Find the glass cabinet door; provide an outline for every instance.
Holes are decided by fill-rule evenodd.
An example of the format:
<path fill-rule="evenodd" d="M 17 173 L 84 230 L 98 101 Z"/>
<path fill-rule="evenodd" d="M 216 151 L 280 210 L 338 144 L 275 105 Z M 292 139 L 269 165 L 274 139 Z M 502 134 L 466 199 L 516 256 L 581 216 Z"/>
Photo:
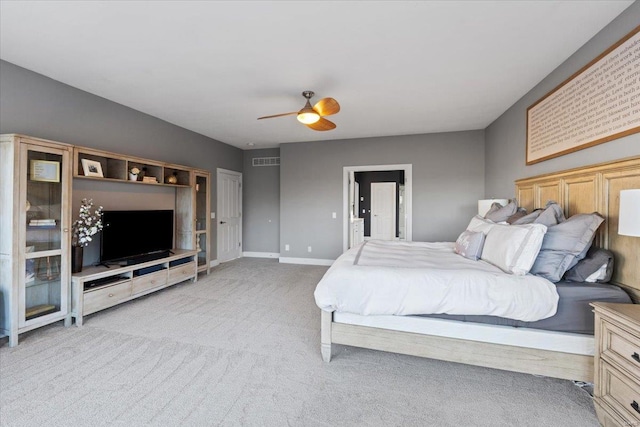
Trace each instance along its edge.
<path fill-rule="evenodd" d="M 69 239 L 66 209 L 67 209 L 69 175 L 66 169 L 70 154 L 66 151 L 26 144 L 22 149 L 23 175 L 21 179 L 26 191 L 21 201 L 24 207 L 24 241 L 25 247 L 24 284 L 20 290 L 21 302 L 20 325 L 24 326 L 34 322 L 38 319 L 53 314 L 58 315 L 62 312 L 66 313 L 68 309 L 68 265 Z"/>
<path fill-rule="evenodd" d="M 196 195 L 195 199 L 196 203 L 196 231 L 201 231 L 206 230 L 207 222 L 208 221 L 207 214 L 207 198 L 209 190 L 207 186 L 207 178 L 203 176 L 196 175 Z"/>
<path fill-rule="evenodd" d="M 195 236 L 196 248 L 198 251 L 197 257 L 198 271 L 205 271 L 209 274 L 210 251 L 209 253 L 210 237 L 209 231 L 210 227 L 209 186 L 210 175 L 195 172 L 195 192 L 194 196 L 195 204 Z"/>
<path fill-rule="evenodd" d="M 207 237 L 206 233 L 198 233 L 196 239 L 198 253 L 197 256 L 197 260 L 198 268 L 205 267 L 207 266 Z"/>

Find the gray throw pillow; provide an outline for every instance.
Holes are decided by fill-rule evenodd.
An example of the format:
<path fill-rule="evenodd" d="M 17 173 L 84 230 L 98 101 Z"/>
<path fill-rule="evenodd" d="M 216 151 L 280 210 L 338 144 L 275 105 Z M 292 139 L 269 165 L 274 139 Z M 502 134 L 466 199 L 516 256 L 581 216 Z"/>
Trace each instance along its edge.
<path fill-rule="evenodd" d="M 511 216 L 515 213 L 517 209 L 517 205 L 515 201 L 510 201 L 504 208 L 501 204 L 497 203 L 493 203 L 489 211 L 486 213 L 484 218 L 492 221 L 496 223 L 503 222 L 507 220 Z"/>
<path fill-rule="evenodd" d="M 468 259 L 477 260 L 480 258 L 484 244 L 485 238 L 485 234 L 481 232 L 467 231 L 462 232 L 456 241 L 454 248 L 454 252 Z"/>
<path fill-rule="evenodd" d="M 584 257 L 593 240 L 596 230 L 605 219 L 597 213 L 574 215 L 562 223 L 549 227 L 544 237 L 542 246 L 530 273 L 543 277 L 553 282 L 559 282 L 566 271 Z"/>
<path fill-rule="evenodd" d="M 557 203 L 553 201 L 549 201 L 546 206 L 544 210 L 534 219 L 533 223 L 539 223 L 547 226 L 548 227 L 558 224 L 566 220 L 563 212 L 561 208 Z"/>
<path fill-rule="evenodd" d="M 513 224 L 518 220 L 526 216 L 527 214 L 527 210 L 521 207 L 518 207 L 516 212 L 508 218 L 507 218 L 506 222 L 509 224 Z"/>
<path fill-rule="evenodd" d="M 534 223 L 534 222 L 543 211 L 543 209 L 536 209 L 530 213 L 516 220 L 511 224 L 514 225 L 522 225 Z"/>
<path fill-rule="evenodd" d="M 611 251 L 603 249 L 596 249 L 592 248 L 587 254 L 585 258 L 581 260 L 573 267 L 567 271 L 564 278 L 569 281 L 578 282 L 584 282 L 604 265 L 606 265 L 606 273 L 602 279 L 597 280 L 597 282 L 605 283 L 610 281 L 613 273 L 614 260 L 614 256 Z"/>

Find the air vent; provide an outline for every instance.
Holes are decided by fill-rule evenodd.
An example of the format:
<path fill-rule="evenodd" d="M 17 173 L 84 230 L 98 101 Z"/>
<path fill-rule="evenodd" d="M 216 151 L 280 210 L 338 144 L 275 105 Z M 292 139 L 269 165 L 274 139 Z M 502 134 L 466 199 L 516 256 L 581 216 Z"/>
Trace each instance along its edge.
<path fill-rule="evenodd" d="M 280 164 L 280 157 L 261 157 L 259 158 L 253 158 L 252 160 L 252 164 L 254 167 L 263 166 L 279 166 Z"/>

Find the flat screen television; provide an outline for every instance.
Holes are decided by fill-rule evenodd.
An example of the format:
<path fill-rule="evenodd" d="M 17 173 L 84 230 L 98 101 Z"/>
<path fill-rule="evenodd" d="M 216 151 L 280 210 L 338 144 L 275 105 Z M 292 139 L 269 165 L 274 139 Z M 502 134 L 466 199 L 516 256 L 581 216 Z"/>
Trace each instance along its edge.
<path fill-rule="evenodd" d="M 174 214 L 172 210 L 121 210 L 119 211 L 103 211 L 103 229 L 101 234 L 100 257 L 101 263 L 112 263 L 121 262 L 132 263 L 145 261 L 166 256 L 173 247 L 173 236 Z"/>

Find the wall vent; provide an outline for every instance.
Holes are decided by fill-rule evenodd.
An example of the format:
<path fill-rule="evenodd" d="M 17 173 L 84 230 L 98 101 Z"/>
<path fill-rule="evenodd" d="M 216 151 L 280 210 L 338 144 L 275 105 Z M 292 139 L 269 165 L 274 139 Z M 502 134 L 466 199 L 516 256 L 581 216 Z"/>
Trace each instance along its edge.
<path fill-rule="evenodd" d="M 261 157 L 259 158 L 253 158 L 252 160 L 252 164 L 254 167 L 263 166 L 279 166 L 280 164 L 280 157 Z"/>

